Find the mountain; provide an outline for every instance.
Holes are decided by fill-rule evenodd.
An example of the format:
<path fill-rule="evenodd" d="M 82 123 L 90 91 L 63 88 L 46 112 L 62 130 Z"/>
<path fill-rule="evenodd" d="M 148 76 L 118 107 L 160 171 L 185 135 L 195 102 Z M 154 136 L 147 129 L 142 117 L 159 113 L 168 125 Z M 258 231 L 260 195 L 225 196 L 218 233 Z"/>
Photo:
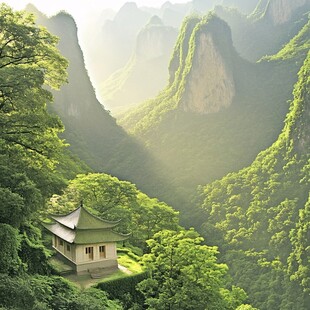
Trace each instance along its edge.
<path fill-rule="evenodd" d="M 310 9 L 310 0 L 300 0 L 296 1 L 282 0 L 261 0 L 253 12 L 246 17 L 237 11 L 218 6 L 215 9 L 216 14 L 228 23 L 232 30 L 234 45 L 239 54 L 246 59 L 253 62 L 257 61 L 262 57 L 266 55 L 271 55 L 276 53 L 289 41 L 291 37 L 295 36 L 308 21 L 307 15 Z"/>
<path fill-rule="evenodd" d="M 136 3 L 132 2 L 126 2 L 120 9 L 112 19 L 106 20 L 102 28 L 98 29 L 94 29 L 93 38 L 94 43 L 89 47 L 95 49 L 89 52 L 91 56 L 87 61 L 89 69 L 92 73 L 93 78 L 96 85 L 99 85 L 115 71 L 122 68 L 128 61 L 133 51 L 137 34 L 148 21 L 150 19 L 151 15 L 137 7 Z"/>
<path fill-rule="evenodd" d="M 213 9 L 215 5 L 224 2 L 220 0 L 195 0 L 182 4 L 165 2 L 160 9 L 149 7 L 139 7 L 133 2 L 128 2 L 113 16 L 106 18 L 107 14 L 103 15 L 104 22 L 96 20 L 96 27 L 93 22 L 87 28 L 87 32 L 83 27 L 80 31 L 79 37 L 84 48 L 85 61 L 96 90 L 98 98 L 113 112 L 121 106 L 126 107 L 139 103 L 147 98 L 155 96 L 160 89 L 164 87 L 167 76 L 167 64 L 170 59 L 176 34 L 185 16 L 193 13 L 204 14 Z M 146 48 L 148 44 L 148 51 L 157 51 L 152 55 L 155 59 L 142 59 L 139 49 Z M 243 1 L 225 1 L 225 5 L 229 7 L 244 7 Z M 164 24 L 160 27 L 153 22 L 147 22 L 152 16 L 158 16 Z M 135 85 L 142 85 L 139 89 Z"/>
<path fill-rule="evenodd" d="M 70 145 L 69 149 L 78 156 L 89 166 L 95 171 L 104 172 L 139 184 L 140 188 L 148 189 L 153 195 L 158 183 L 166 184 L 164 179 L 163 181 L 159 175 L 157 178 L 156 167 L 156 160 L 145 150 L 143 146 L 125 132 L 121 127 L 117 125 L 115 119 L 105 110 L 96 97 L 84 64 L 83 54 L 79 46 L 77 38 L 77 30 L 76 25 L 72 17 L 65 12 L 61 12 L 55 16 L 48 18 L 39 12 L 32 6 L 28 6 L 27 10 L 36 14 L 38 18 L 38 23 L 47 27 L 50 32 L 58 36 L 60 39 L 58 47 L 62 54 L 69 60 L 68 75 L 68 84 L 63 86 L 59 92 L 53 92 L 54 98 L 54 103 L 51 109 L 59 115 L 65 127 L 65 131 L 63 137 Z M 169 189 L 168 184 L 165 188 Z"/>
<path fill-rule="evenodd" d="M 99 92 L 109 110 L 114 111 L 121 108 L 127 109 L 132 106 L 148 98 L 153 97 L 157 94 L 159 90 L 163 88 L 168 78 L 168 66 L 173 47 L 177 36 L 177 30 L 170 26 L 165 26 L 159 17 L 153 16 L 146 26 L 141 30 L 137 36 L 135 50 L 129 62 L 121 69 L 112 74 L 109 78 L 102 83 Z"/>
<path fill-rule="evenodd" d="M 156 98 L 149 100 L 125 116 L 120 123 L 127 130 L 144 143 L 167 169 L 159 171 L 163 176 L 168 174 L 172 184 L 188 196 L 195 191 L 197 185 L 206 183 L 221 177 L 232 171 L 237 171 L 243 167 L 250 164 L 258 153 L 270 145 L 276 138 L 281 130 L 289 105 L 285 103 L 290 97 L 299 66 L 291 62 L 263 61 L 257 64 L 251 64 L 240 57 L 234 49 L 230 30 L 227 24 L 212 13 L 205 17 L 188 17 L 182 26 L 169 67 L 170 77 L 169 84 Z"/>
<path fill-rule="evenodd" d="M 238 285 L 244 288 L 249 295 L 251 304 L 263 310 L 276 309 L 306 310 L 309 306 L 310 271 L 309 267 L 310 249 L 309 227 L 310 219 L 310 198 L 309 193 L 310 181 L 310 86 L 309 82 L 310 64 L 309 42 L 305 50 L 308 54 L 298 74 L 298 81 L 294 88 L 294 98 L 290 105 L 290 110 L 286 117 L 284 128 L 276 141 L 268 148 L 257 156 L 251 165 L 235 173 L 229 174 L 223 178 L 201 188 L 199 195 L 199 205 L 204 209 L 204 214 L 199 213 L 199 219 L 205 218 L 202 227 L 203 233 L 212 244 L 219 245 L 223 255 L 222 259 L 227 262 L 232 273 L 233 285 Z M 292 54 L 281 52 L 275 58 L 282 60 L 285 54 L 292 56 Z M 297 42 L 296 38 L 285 48 L 288 52 L 291 46 Z"/>

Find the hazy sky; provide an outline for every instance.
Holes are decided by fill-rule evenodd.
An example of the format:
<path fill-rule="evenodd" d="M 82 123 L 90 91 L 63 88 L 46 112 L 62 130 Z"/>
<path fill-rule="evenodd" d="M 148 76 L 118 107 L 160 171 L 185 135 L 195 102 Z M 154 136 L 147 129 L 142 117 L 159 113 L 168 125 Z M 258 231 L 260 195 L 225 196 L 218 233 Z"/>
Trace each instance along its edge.
<path fill-rule="evenodd" d="M 20 10 L 25 8 L 28 3 L 34 4 L 38 10 L 44 13 L 49 16 L 53 15 L 62 10 L 66 11 L 73 16 L 78 25 L 81 33 L 85 26 L 93 21 L 96 21 L 97 19 L 105 9 L 110 8 L 117 12 L 126 2 L 135 2 L 138 6 L 159 7 L 168 0 L 101 0 L 6 0 L 0 2 L 4 2 L 6 3 L 15 9 Z M 186 3 L 192 0 L 169 0 L 172 3 Z"/>
<path fill-rule="evenodd" d="M 85 8 L 90 9 L 102 10 L 105 8 L 111 8 L 117 11 L 125 2 L 136 2 L 138 6 L 143 6 L 159 7 L 168 0 L 137 0 L 133 1 L 119 0 L 10 0 L 2 1 L 0 2 L 4 2 L 17 9 L 22 9 L 30 2 L 34 4 L 38 9 L 48 15 L 53 14 L 61 10 L 65 10 L 74 15 L 78 14 L 82 14 Z M 176 3 L 183 3 L 191 1 L 189 0 L 172 0 L 169 2 Z"/>

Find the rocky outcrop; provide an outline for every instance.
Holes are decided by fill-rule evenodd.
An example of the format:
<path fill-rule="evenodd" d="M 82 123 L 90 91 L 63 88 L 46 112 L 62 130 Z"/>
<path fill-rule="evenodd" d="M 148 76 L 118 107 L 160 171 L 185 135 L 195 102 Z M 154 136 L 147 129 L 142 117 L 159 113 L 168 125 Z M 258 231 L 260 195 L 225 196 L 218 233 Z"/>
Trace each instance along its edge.
<path fill-rule="evenodd" d="M 188 51 L 183 70 L 182 78 L 185 83 L 183 94 L 180 102 L 180 106 L 183 110 L 203 114 L 214 113 L 226 108 L 231 105 L 236 92 L 232 69 L 232 60 L 235 54 L 232 43 L 230 30 L 227 24 L 214 15 L 210 15 L 206 21 L 199 22 L 194 29 L 189 40 L 189 44 Z"/>
<path fill-rule="evenodd" d="M 306 4 L 310 4 L 310 0 L 293 0 L 295 1 L 289 0 L 270 0 L 266 8 L 266 17 L 268 18 L 272 21 L 274 25 L 279 25 L 283 24 L 287 22 L 291 19 L 292 15 L 295 11 L 297 9 L 305 5 Z"/>
<path fill-rule="evenodd" d="M 184 97 L 183 99 L 185 111 L 190 111 L 202 114 L 212 113 L 220 111 L 221 109 L 229 107 L 231 104 L 235 94 L 235 86 L 232 72 L 226 64 L 219 49 L 215 44 L 213 37 L 211 33 L 200 33 L 198 40 L 197 47 L 191 71 L 189 75 Z"/>

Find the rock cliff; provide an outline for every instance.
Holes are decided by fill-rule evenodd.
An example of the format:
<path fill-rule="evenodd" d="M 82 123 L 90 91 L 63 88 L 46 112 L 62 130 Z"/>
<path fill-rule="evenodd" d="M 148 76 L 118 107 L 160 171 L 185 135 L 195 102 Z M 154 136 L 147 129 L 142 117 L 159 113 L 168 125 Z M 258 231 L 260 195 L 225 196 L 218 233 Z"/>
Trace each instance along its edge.
<path fill-rule="evenodd" d="M 232 60 L 236 55 L 233 48 L 230 30 L 226 23 L 215 16 L 210 15 L 206 21 L 200 21 L 195 27 L 188 42 L 189 46 L 182 74 L 182 79 L 185 84 L 180 102 L 181 109 L 201 114 L 215 113 L 231 105 L 235 94 L 235 84 L 232 69 Z"/>
<path fill-rule="evenodd" d="M 188 81 L 185 89 L 185 93 L 183 99 L 185 111 L 190 111 L 202 114 L 213 113 L 218 111 L 231 105 L 235 92 L 235 86 L 232 72 L 226 63 L 214 41 L 213 37 L 211 33 L 199 33 L 197 41 L 197 45 L 191 70 L 188 77 Z"/>
<path fill-rule="evenodd" d="M 84 64 L 83 54 L 78 43 L 77 36 L 77 30 L 75 22 L 71 16 L 66 13 L 62 12 L 50 18 L 47 17 L 34 10 L 31 11 L 38 15 L 38 24 L 45 26 L 49 31 L 60 38 L 58 49 L 69 60 L 68 77 L 68 84 L 63 86 L 60 91 L 53 93 L 55 101 L 51 108 L 61 119 L 65 127 L 63 138 L 70 144 L 70 149 L 91 167 L 96 171 L 102 171 L 133 182 L 142 184 L 141 188 L 147 183 L 142 180 L 147 175 L 152 175 L 155 183 L 159 183 L 162 181 L 156 180 L 157 175 L 149 162 L 150 158 L 148 153 L 116 123 L 116 121 L 104 108 L 97 99 Z"/>

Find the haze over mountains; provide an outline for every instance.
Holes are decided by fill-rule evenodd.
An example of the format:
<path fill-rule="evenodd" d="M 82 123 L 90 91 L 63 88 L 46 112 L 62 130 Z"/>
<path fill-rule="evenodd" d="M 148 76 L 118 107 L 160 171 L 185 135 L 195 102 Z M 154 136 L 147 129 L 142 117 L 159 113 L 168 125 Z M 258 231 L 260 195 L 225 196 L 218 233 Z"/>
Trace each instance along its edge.
<path fill-rule="evenodd" d="M 137 29 L 142 27 L 137 37 L 136 52 L 127 65 L 127 72 L 118 71 L 103 84 L 106 93 L 114 93 L 114 99 L 121 105 L 122 101 L 129 98 L 128 91 L 132 88 L 141 99 L 151 90 L 145 86 L 151 83 L 153 91 L 165 82 L 169 84 L 158 95 L 124 117 L 121 123 L 124 127 L 138 138 L 138 142 L 128 135 L 103 108 L 97 100 L 84 67 L 84 60 L 77 41 L 77 28 L 70 16 L 62 13 L 49 20 L 41 16 L 40 22 L 48 26 L 51 31 L 61 37 L 60 48 L 64 55 L 70 60 L 69 75 L 69 83 L 59 94 L 55 94 L 56 101 L 55 109 L 62 118 L 67 129 L 65 135 L 73 150 L 92 167 L 133 181 L 151 190 L 150 194 L 159 196 L 166 191 L 152 181 L 152 173 L 145 172 L 141 175 L 138 171 L 147 171 L 151 168 L 141 168 L 141 157 L 146 164 L 150 158 L 156 173 L 169 182 L 177 191 L 193 193 L 197 185 L 205 183 L 223 176 L 229 172 L 238 170 L 251 162 L 259 152 L 271 144 L 280 132 L 284 118 L 288 108 L 287 101 L 292 98 L 291 94 L 300 63 L 272 61 L 268 60 L 255 64 L 250 63 L 240 57 L 234 47 L 234 28 L 230 29 L 227 23 L 213 15 L 203 18 L 192 16 L 184 21 L 174 48 L 169 66 L 169 82 L 162 69 L 169 58 L 169 50 L 175 40 L 176 30 L 169 26 L 165 26 L 159 17 L 153 17 L 143 28 L 142 24 L 151 16 L 131 2 L 123 7 L 115 18 L 110 30 L 111 38 L 117 23 L 120 35 L 130 38 Z M 304 14 L 307 10 L 307 2 L 289 6 L 282 6 L 285 17 L 288 13 L 299 21 L 294 27 L 301 29 L 306 19 Z M 199 1 L 194 1 L 188 4 L 176 5 L 164 4 L 162 11 L 174 7 L 185 8 L 189 11 L 189 7 L 203 10 L 211 6 Z M 251 28 L 262 25 L 266 19 L 266 13 L 252 22 Z M 163 76 L 154 84 L 150 82 L 155 71 Z M 137 22 L 126 28 L 126 24 L 134 17 Z M 306 10 L 294 15 L 297 6 Z M 119 53 L 122 48 L 110 46 L 110 52 L 116 49 Z M 143 145 L 147 145 L 148 151 L 143 150 Z M 273 4 L 269 4 L 265 3 L 267 9 Z M 130 56 L 125 49 L 124 55 Z M 258 8 L 263 6 L 261 1 Z M 236 14 L 237 19 L 242 15 Z M 144 181 L 149 177 L 149 182 Z"/>
<path fill-rule="evenodd" d="M 46 27 L 53 33 L 60 37 L 59 49 L 64 56 L 69 60 L 68 77 L 68 84 L 63 86 L 60 92 L 54 92 L 55 102 L 51 108 L 59 115 L 66 128 L 63 136 L 70 145 L 71 151 L 77 155 L 95 171 L 103 171 L 112 175 L 116 175 L 120 178 L 137 182 L 136 175 L 140 180 L 143 189 L 143 178 L 154 179 L 154 182 L 165 183 L 156 177 L 157 173 L 154 164 L 156 159 L 149 161 L 152 156 L 134 138 L 130 136 L 117 124 L 115 120 L 104 108 L 98 101 L 85 68 L 83 54 L 78 43 L 76 25 L 72 17 L 66 13 L 62 12 L 52 18 L 48 18 L 39 12 L 34 7 L 29 5 L 26 10 L 33 12 L 38 17 L 37 23 Z"/>
<path fill-rule="evenodd" d="M 123 118 L 121 124 L 147 145 L 150 150 L 156 154 L 164 164 L 170 168 L 170 179 L 176 186 L 186 189 L 213 180 L 229 172 L 238 170 L 252 161 L 258 152 L 272 143 L 279 133 L 288 107 L 286 103 L 291 97 L 292 89 L 299 66 L 294 64 L 263 61 L 258 64 L 252 64 L 239 57 L 233 46 L 229 26 L 213 14 L 205 18 L 188 18 L 183 25 L 170 66 L 170 84 L 156 98 L 149 101 Z"/>
<path fill-rule="evenodd" d="M 178 31 L 185 16 L 192 14 L 205 14 L 217 5 L 223 5 L 227 8 L 237 8 L 244 14 L 250 14 L 255 8 L 257 1 L 211 0 L 213 1 L 195 0 L 187 3 L 173 4 L 168 1 L 159 9 L 143 7 L 139 7 L 133 2 L 126 3 L 114 16 L 108 11 L 104 12 L 101 19 L 93 26 L 89 26 L 89 31 L 93 34 L 89 37 L 84 35 L 81 39 L 85 50 L 85 60 L 100 101 L 112 112 L 119 112 L 119 105 L 128 108 L 156 95 L 165 84 L 168 76 L 167 65 L 172 53 L 175 37 L 172 33 Z M 145 25 L 150 24 L 152 16 L 156 16 L 161 20 L 162 28 L 157 27 L 157 33 L 161 32 L 162 37 L 158 38 L 162 45 L 160 54 L 155 58 L 146 62 L 136 58 L 140 44 L 138 40 L 148 30 L 152 30 Z M 137 81 L 143 90 L 138 93 L 131 85 Z M 143 45 L 150 44 L 151 41 L 145 41 Z M 149 45 L 149 50 L 155 46 Z M 143 65 L 144 71 L 140 70 Z"/>
<path fill-rule="evenodd" d="M 200 230 L 209 243 L 219 246 L 223 261 L 230 262 L 231 284 L 248 289 L 250 302 L 259 309 L 306 310 L 309 299 L 308 293 L 310 277 L 307 262 L 309 255 L 309 150 L 309 58 L 310 36 L 309 17 L 310 1 L 264 0 L 258 1 L 225 0 L 221 1 L 193 1 L 186 4 L 164 4 L 161 9 L 139 8 L 133 3 L 127 4 L 96 33 L 97 50 L 86 54 L 93 55 L 93 64 L 88 67 L 89 73 L 96 81 L 97 89 L 106 100 L 102 106 L 97 99 L 85 67 L 84 58 L 77 39 L 77 27 L 72 17 L 63 12 L 49 19 L 37 12 L 38 22 L 60 37 L 59 49 L 69 60 L 69 83 L 55 94 L 55 111 L 61 118 L 66 128 L 64 135 L 72 151 L 96 171 L 102 171 L 133 182 L 149 195 L 166 201 L 181 212 L 182 222 Z M 124 113 L 118 124 L 106 109 L 105 103 L 109 103 L 113 109 L 135 105 L 130 111 Z M 185 15 L 195 10 L 198 14 Z"/>

